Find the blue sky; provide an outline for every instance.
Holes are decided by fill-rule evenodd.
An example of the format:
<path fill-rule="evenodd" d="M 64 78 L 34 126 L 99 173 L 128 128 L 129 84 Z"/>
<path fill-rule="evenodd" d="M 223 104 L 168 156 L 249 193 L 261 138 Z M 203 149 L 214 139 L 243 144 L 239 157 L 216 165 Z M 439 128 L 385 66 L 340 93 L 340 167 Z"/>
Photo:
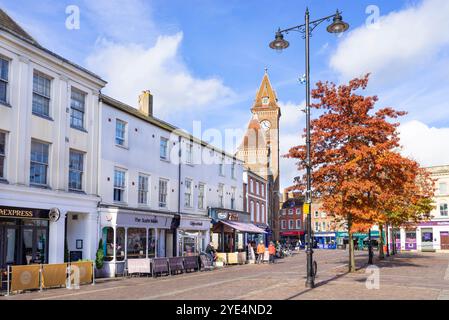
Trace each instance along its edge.
<path fill-rule="evenodd" d="M 312 19 L 333 14 L 338 7 L 351 28 L 345 35 L 338 37 L 326 33 L 324 24 L 315 29 L 311 42 L 312 81 L 327 80 L 342 82 L 366 72 L 372 72 L 372 81 L 367 94 L 379 95 L 379 107 L 389 106 L 409 112 L 401 121 L 401 136 L 405 154 L 413 157 L 426 166 L 449 163 L 449 110 L 447 101 L 449 72 L 449 6 L 446 0 L 418 0 L 414 1 L 364 0 L 255 1 L 159 0 L 150 1 L 138 0 L 57 1 L 53 0 L 0 0 L 0 5 L 45 47 L 101 75 L 109 83 L 104 92 L 134 106 L 140 91 L 146 89 L 153 91 L 156 116 L 192 132 L 192 121 L 201 121 L 202 129 L 243 129 L 250 118 L 249 110 L 266 66 L 278 96 L 283 116 L 281 122 L 281 151 L 286 152 L 289 146 L 299 143 L 305 120 L 299 108 L 304 99 L 304 88 L 296 79 L 304 73 L 304 44 L 299 34 L 290 32 L 286 37 L 291 46 L 280 55 L 267 47 L 276 29 L 302 24 L 306 5 L 310 10 Z M 80 7 L 80 30 L 66 29 L 66 8 L 69 4 Z M 293 161 L 283 160 L 281 168 L 282 185 L 287 186 L 296 174 Z M 374 8 L 379 10 L 380 16 L 372 15 Z"/>

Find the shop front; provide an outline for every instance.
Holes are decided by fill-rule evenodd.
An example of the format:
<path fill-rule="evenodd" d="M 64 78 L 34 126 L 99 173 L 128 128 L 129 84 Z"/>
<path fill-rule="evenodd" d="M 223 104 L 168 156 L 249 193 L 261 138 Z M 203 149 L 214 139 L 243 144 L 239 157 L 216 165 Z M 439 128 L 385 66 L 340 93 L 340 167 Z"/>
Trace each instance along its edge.
<path fill-rule="evenodd" d="M 317 232 L 313 235 L 316 245 L 316 247 L 320 249 L 337 249 L 336 234 L 335 232 Z"/>
<path fill-rule="evenodd" d="M 246 246 L 250 241 L 254 245 L 265 239 L 266 231 L 258 227 L 250 222 L 250 215 L 245 212 L 238 211 L 219 208 L 210 208 L 209 213 L 212 220 L 213 227 L 212 225 L 211 241 L 219 252 L 231 253 L 232 252 L 243 252 L 247 250 Z"/>
<path fill-rule="evenodd" d="M 36 209 L 16 207 L 0 206 L 0 269 L 5 269 L 9 265 L 19 265 L 42 264 L 48 263 L 49 233 L 50 210 L 42 209 Z"/>
<path fill-rule="evenodd" d="M 405 236 L 404 245 L 404 249 L 408 251 L 415 250 L 417 249 L 416 230 L 416 228 L 412 230 L 413 229 L 407 228 L 409 229 L 405 229 Z"/>
<path fill-rule="evenodd" d="M 177 256 L 183 256 L 196 255 L 205 250 L 210 240 L 211 219 L 205 216 L 197 216 L 181 214 L 180 219 L 180 223 L 177 230 Z"/>
<path fill-rule="evenodd" d="M 122 273 L 127 259 L 164 257 L 166 252 L 166 231 L 170 230 L 173 215 L 156 212 L 144 212 L 113 208 L 100 208 L 100 226 L 102 242 L 105 260 L 103 273 L 104 276 L 111 277 Z"/>
<path fill-rule="evenodd" d="M 248 236 L 252 235 L 254 239 L 250 239 L 255 241 L 260 240 L 258 241 L 263 240 L 266 247 L 268 247 L 271 240 L 272 242 L 273 240 L 273 232 L 269 225 L 264 223 L 253 223 L 255 226 L 265 231 L 267 233 L 262 235 L 252 234 L 248 235 Z"/>
<path fill-rule="evenodd" d="M 304 238 L 305 233 L 306 232 L 297 230 L 295 231 L 284 231 L 280 232 L 280 242 L 284 244 L 290 245 L 295 247 L 300 241 L 304 247 L 305 243 Z"/>
<path fill-rule="evenodd" d="M 363 250 L 368 248 L 369 240 L 369 234 L 361 232 L 355 232 L 352 234 L 353 238 L 354 246 L 355 250 Z M 336 236 L 336 244 L 338 249 L 346 249 L 349 244 L 349 237 L 348 232 L 344 232 L 338 231 L 340 232 L 335 232 Z M 371 230 L 371 237 L 372 243 L 376 248 L 379 241 L 380 234 L 378 230 Z"/>
<path fill-rule="evenodd" d="M 416 230 L 417 246 L 417 250 L 433 252 L 437 250 L 449 250 L 449 221 L 442 221 L 429 221 L 420 223 Z"/>

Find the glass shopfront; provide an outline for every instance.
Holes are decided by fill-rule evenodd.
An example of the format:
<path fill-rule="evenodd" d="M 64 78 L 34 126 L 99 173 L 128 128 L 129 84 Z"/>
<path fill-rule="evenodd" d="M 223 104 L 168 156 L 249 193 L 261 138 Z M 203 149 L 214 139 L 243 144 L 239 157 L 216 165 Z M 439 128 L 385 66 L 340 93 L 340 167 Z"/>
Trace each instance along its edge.
<path fill-rule="evenodd" d="M 24 208 L 6 207 L 0 206 L 0 269 L 4 269 L 9 265 L 24 265 L 44 263 L 48 263 L 48 245 L 49 231 L 48 210 L 28 209 Z"/>

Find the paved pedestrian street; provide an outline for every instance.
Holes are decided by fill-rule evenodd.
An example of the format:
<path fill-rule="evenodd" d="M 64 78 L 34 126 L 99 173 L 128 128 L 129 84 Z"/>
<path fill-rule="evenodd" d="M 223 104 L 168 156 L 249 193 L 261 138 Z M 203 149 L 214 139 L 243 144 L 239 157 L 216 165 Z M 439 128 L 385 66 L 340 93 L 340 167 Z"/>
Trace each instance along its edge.
<path fill-rule="evenodd" d="M 315 250 L 315 258 L 318 264 L 318 275 L 316 279 L 316 288 L 307 290 L 304 286 L 305 278 L 305 252 L 301 252 L 291 257 L 279 260 L 274 264 L 232 266 L 209 272 L 198 272 L 174 276 L 160 277 L 156 279 L 149 277 L 138 277 L 110 280 L 99 280 L 96 285 L 84 285 L 79 290 L 57 289 L 22 294 L 0 298 L 9 300 L 24 299 L 50 300 L 55 299 L 87 300 L 96 299 L 129 299 L 152 300 L 162 299 L 175 300 L 245 300 L 286 299 L 290 300 L 311 299 L 410 299 L 424 300 L 449 299 L 449 254 L 441 253 L 402 253 L 379 262 L 376 257 L 374 261 L 377 268 L 366 270 L 367 252 L 356 252 L 357 271 L 351 274 L 347 274 L 347 251 L 335 250 Z M 376 278 L 379 274 L 378 287 Z"/>

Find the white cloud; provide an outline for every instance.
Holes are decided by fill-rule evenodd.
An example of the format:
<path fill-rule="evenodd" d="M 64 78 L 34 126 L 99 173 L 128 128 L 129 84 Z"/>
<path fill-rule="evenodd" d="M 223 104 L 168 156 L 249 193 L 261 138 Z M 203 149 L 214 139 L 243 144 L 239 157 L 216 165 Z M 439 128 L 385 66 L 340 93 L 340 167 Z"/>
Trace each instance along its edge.
<path fill-rule="evenodd" d="M 187 112 L 197 112 L 206 107 L 210 107 L 213 103 L 223 99 L 231 98 L 233 94 L 232 90 L 224 85 L 220 79 L 216 78 L 200 79 L 193 76 L 184 63 L 178 52 L 183 36 L 181 32 L 170 36 L 159 36 L 154 46 L 149 48 L 139 44 L 127 44 L 111 42 L 103 39 L 98 42 L 95 52 L 90 55 L 87 60 L 88 67 L 103 76 L 109 82 L 104 91 L 133 106 L 137 105 L 138 96 L 142 90 L 149 89 L 154 95 L 155 114 L 160 117 L 165 118 L 180 111 Z"/>
<path fill-rule="evenodd" d="M 332 56 L 330 62 L 331 67 L 340 73 L 345 80 L 371 71 L 375 76 L 384 79 L 385 73 L 389 76 L 401 76 L 401 72 L 406 72 L 411 68 L 433 62 L 432 59 L 436 53 L 449 44 L 449 21 L 448 17 L 449 11 L 449 0 L 425 0 L 418 6 L 412 7 L 380 17 L 379 28 L 364 26 L 355 29 L 340 43 L 336 51 Z"/>
<path fill-rule="evenodd" d="M 449 163 L 449 150 L 448 146 L 449 138 L 449 128 L 440 128 L 430 127 L 419 121 L 413 120 L 403 124 L 399 128 L 401 143 L 403 146 L 403 154 L 412 158 L 417 161 L 423 166 L 448 165 Z"/>

